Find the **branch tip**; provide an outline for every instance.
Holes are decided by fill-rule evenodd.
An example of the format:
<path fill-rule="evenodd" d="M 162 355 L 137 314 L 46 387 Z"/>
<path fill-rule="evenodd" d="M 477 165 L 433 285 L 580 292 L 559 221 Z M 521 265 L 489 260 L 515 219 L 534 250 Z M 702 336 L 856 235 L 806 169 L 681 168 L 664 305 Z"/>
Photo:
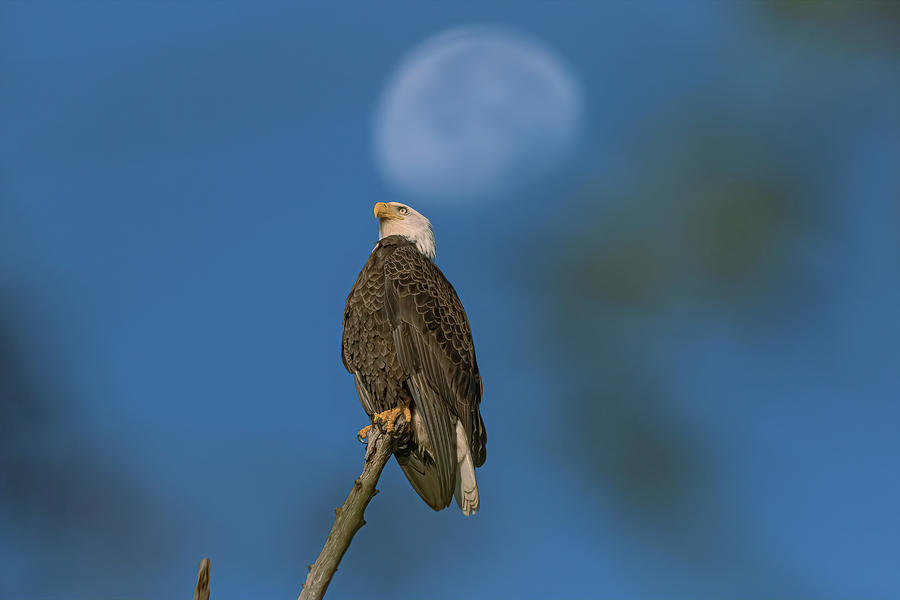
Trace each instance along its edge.
<path fill-rule="evenodd" d="M 210 568 L 210 559 L 206 557 L 201 560 L 197 576 L 197 579 L 192 600 L 209 600 Z"/>

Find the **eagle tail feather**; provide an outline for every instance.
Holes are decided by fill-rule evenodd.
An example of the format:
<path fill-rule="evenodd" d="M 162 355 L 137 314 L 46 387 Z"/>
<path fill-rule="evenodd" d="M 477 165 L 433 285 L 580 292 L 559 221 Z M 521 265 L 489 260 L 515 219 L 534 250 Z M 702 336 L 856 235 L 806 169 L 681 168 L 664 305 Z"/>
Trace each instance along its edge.
<path fill-rule="evenodd" d="M 455 500 L 465 516 L 469 516 L 479 510 L 480 504 L 473 460 L 468 441 L 461 420 L 457 420 L 456 424 L 457 444 L 457 454 L 458 466 L 456 475 Z"/>

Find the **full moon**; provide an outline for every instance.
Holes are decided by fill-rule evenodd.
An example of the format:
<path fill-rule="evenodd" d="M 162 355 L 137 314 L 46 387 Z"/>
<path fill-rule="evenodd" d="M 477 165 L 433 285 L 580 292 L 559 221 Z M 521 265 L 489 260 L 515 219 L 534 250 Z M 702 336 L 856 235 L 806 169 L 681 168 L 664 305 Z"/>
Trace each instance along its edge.
<path fill-rule="evenodd" d="M 502 29 L 483 27 L 462 27 L 437 35 L 413 50 L 401 63 L 389 81 L 376 113 L 374 132 L 375 157 L 381 174 L 402 196 L 453 201 L 497 197 L 508 194 L 555 171 L 577 137 L 581 108 L 579 89 L 565 64 L 549 49 L 530 37 Z"/>

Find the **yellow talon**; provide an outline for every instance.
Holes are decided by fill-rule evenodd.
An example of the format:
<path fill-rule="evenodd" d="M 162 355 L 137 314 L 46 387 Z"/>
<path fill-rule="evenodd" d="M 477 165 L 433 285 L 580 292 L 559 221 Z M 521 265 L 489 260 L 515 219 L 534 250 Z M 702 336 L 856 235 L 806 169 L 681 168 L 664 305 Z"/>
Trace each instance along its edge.
<path fill-rule="evenodd" d="M 397 421 L 402 414 L 406 423 L 411 423 L 411 412 L 408 405 L 402 405 L 373 415 L 372 420 L 372 424 L 383 424 L 385 432 L 391 432 L 395 430 Z M 367 438 L 369 430 L 373 425 L 368 425 L 360 430 L 357 435 L 358 440 L 361 442 Z"/>
<path fill-rule="evenodd" d="M 385 432 L 392 432 L 396 427 L 396 422 L 402 414 L 406 423 L 410 424 L 412 419 L 410 410 L 408 405 L 403 405 L 375 414 L 372 418 L 373 424 L 379 423 L 384 425 Z M 358 441 L 364 442 L 368 436 L 369 432 L 373 425 L 368 425 L 359 430 L 357 437 Z"/>
<path fill-rule="evenodd" d="M 385 431 L 392 432 L 396 427 L 396 423 L 402 413 L 408 423 L 411 421 L 411 414 L 407 406 L 400 406 L 377 414 L 373 417 L 375 422 L 383 422 L 385 427 Z"/>

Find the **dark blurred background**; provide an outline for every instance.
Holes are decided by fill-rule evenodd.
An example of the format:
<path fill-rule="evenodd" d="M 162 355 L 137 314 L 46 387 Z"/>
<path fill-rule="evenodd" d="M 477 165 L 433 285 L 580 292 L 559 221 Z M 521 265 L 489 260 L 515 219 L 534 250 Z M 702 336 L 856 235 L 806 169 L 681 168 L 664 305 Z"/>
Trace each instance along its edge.
<path fill-rule="evenodd" d="M 367 421 L 339 357 L 343 302 L 378 233 L 371 211 L 375 201 L 406 200 L 433 220 L 438 238 L 438 263 L 458 289 L 472 324 L 485 386 L 488 462 L 478 473 L 483 509 L 467 520 L 455 508 L 435 514 L 416 497 L 393 462 L 328 593 L 332 597 L 520 598 L 898 598 L 900 545 L 900 408 L 900 6 L 895 2 L 558 3 L 361 5 L 130 2 L 32 3 L 6 1 L 0 12 L 0 598 L 187 598 L 201 557 L 211 556 L 213 598 L 294 598 L 362 461 L 354 435 Z"/>

